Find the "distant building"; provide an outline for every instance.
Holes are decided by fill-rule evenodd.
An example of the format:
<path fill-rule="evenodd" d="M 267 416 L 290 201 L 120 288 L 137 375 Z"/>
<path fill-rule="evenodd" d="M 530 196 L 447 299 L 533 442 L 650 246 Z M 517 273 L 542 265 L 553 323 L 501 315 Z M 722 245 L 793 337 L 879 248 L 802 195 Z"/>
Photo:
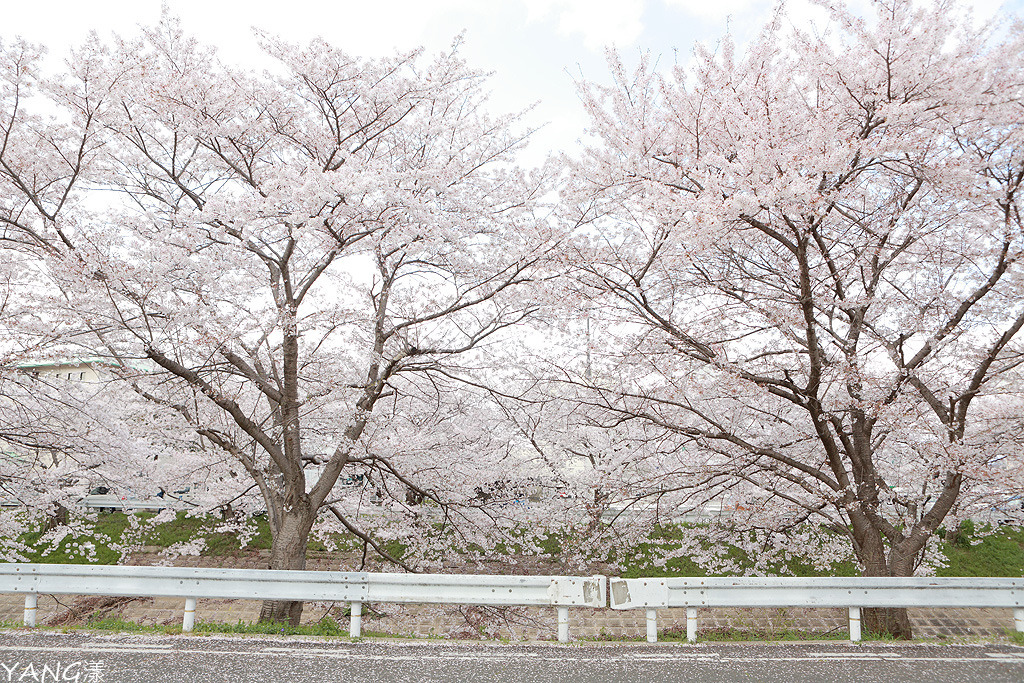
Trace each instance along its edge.
<path fill-rule="evenodd" d="M 41 378 L 51 378 L 84 381 L 98 381 L 100 377 L 100 369 L 105 366 L 109 366 L 111 362 L 98 358 L 85 358 L 83 359 L 67 359 L 51 361 L 39 361 L 22 363 L 16 366 L 19 371 Z"/>
<path fill-rule="evenodd" d="M 79 478 L 72 477 L 66 482 L 66 486 L 81 488 L 82 498 L 77 502 L 80 507 L 104 510 L 136 510 L 140 509 L 159 510 L 168 507 L 193 506 L 182 496 L 199 485 L 195 483 L 175 490 L 169 495 L 161 488 L 149 497 L 139 496 L 124 486 L 117 486 L 101 477 L 96 477 L 85 471 Z M 23 362 L 15 366 L 17 371 L 52 385 L 60 381 L 96 383 L 110 377 L 110 370 L 116 365 L 108 359 L 96 357 Z M 16 505 L 15 488 L 2 477 L 3 464 L 10 469 L 39 468 L 43 470 L 54 467 L 58 460 L 58 452 L 42 447 L 27 448 L 23 446 L 9 449 L 0 448 L 0 507 Z"/>

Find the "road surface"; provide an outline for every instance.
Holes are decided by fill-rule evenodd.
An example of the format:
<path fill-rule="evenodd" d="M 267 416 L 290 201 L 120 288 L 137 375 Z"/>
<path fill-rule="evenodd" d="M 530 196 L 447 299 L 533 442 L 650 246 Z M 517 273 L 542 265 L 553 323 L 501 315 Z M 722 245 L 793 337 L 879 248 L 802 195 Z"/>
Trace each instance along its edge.
<path fill-rule="evenodd" d="M 547 683 L 551 682 L 614 683 L 633 681 L 710 683 L 720 681 L 822 682 L 973 681 L 1019 683 L 1024 680 L 1024 648 L 1010 645 L 912 645 L 827 643 L 773 644 L 616 644 L 536 645 L 472 644 L 414 641 L 403 642 L 367 640 L 360 642 L 255 637 L 165 636 L 83 633 L 34 632 L 22 629 L 0 632 L 0 682 L 75 681 L 79 683 L 227 683 L 328 682 L 497 681 L 513 683 Z"/>

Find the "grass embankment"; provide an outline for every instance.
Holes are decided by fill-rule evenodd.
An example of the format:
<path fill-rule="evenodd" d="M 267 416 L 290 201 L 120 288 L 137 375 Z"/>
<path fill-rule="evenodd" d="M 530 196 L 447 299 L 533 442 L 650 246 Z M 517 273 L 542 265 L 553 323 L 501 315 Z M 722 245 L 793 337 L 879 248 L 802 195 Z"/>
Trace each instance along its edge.
<path fill-rule="evenodd" d="M 706 569 L 689 556 L 672 557 L 662 563 L 661 558 L 672 555 L 679 547 L 678 540 L 687 530 L 681 526 L 668 526 L 656 529 L 649 540 L 630 548 L 620 550 L 615 560 L 622 569 L 620 575 L 625 578 L 658 577 L 700 577 L 708 575 Z M 848 561 L 834 562 L 823 571 L 807 561 L 795 557 L 784 563 L 777 563 L 769 566 L 769 572 L 776 575 L 813 576 L 858 576 L 859 572 L 855 564 Z M 736 565 L 736 571 L 717 572 L 717 575 L 742 575 L 755 566 L 755 561 L 746 552 L 734 546 L 730 546 L 725 549 L 727 559 Z"/>
<path fill-rule="evenodd" d="M 935 575 L 943 577 L 988 576 L 993 577 L 1024 577 L 1024 528 L 1013 526 L 976 530 L 973 523 L 966 521 L 951 541 L 940 540 L 939 548 L 946 558 L 946 566 L 938 568 Z M 690 557 L 671 558 L 660 567 L 656 559 L 674 550 L 673 538 L 686 531 L 681 527 L 671 527 L 659 531 L 648 541 L 623 551 L 618 560 L 622 568 L 621 576 L 628 578 L 671 576 L 692 577 L 707 576 L 706 571 Z M 860 576 L 856 563 L 849 561 L 833 562 L 824 572 L 801 558 L 794 558 L 783 564 L 772 565 L 771 573 L 779 575 L 810 576 Z M 730 547 L 727 551 L 729 559 L 733 560 L 740 569 L 735 574 L 741 574 L 755 563 L 740 548 Z"/>
<path fill-rule="evenodd" d="M 1006 526 L 1000 527 L 994 534 L 978 536 L 973 523 L 967 520 L 963 524 L 955 539 L 950 542 L 943 542 L 941 547 L 947 559 L 947 566 L 937 572 L 937 576 L 968 576 L 1019 577 L 1024 576 L 1024 527 Z"/>
<path fill-rule="evenodd" d="M 270 550 L 271 536 L 268 522 L 264 516 L 252 517 L 244 522 L 241 529 L 234 531 L 217 531 L 220 521 L 213 518 L 190 517 L 180 512 L 175 520 L 153 523 L 154 513 L 143 512 L 134 516 L 139 525 L 131 525 L 129 515 L 121 512 L 99 513 L 87 532 L 76 535 L 69 534 L 57 542 L 45 539 L 45 532 L 41 529 L 24 533 L 18 540 L 29 548 L 22 553 L 31 562 L 58 564 L 117 564 L 121 557 L 120 548 L 124 546 L 169 549 L 186 544 L 196 538 L 202 538 L 205 544 L 199 555 L 213 557 L 231 556 L 247 550 Z M 350 549 L 361 547 L 353 536 L 339 534 L 331 539 L 333 548 Z M 321 540 L 311 540 L 307 549 L 316 552 L 326 552 L 330 549 Z M 242 537 L 247 539 L 243 546 Z"/>
<path fill-rule="evenodd" d="M 131 524 L 129 515 L 121 512 L 98 513 L 94 523 L 87 533 L 75 535 L 69 534 L 56 543 L 46 538 L 45 530 L 39 529 L 24 534 L 18 539 L 30 549 L 23 553 L 29 561 L 58 564 L 117 564 L 122 556 L 119 548 L 127 545 L 156 547 L 165 549 L 184 544 L 197 537 L 203 538 L 206 545 L 200 554 L 208 556 L 222 556 L 235 554 L 242 550 L 241 533 L 219 532 L 215 530 L 219 522 L 212 518 L 189 517 L 181 514 L 174 520 L 156 524 L 151 523 L 154 513 L 139 513 L 135 519 L 139 522 L 138 526 Z M 246 522 L 245 536 L 250 538 L 245 548 L 270 549 L 270 530 L 265 518 L 255 517 Z"/>
<path fill-rule="evenodd" d="M 129 545 L 169 549 L 199 537 L 206 541 L 200 555 L 213 557 L 234 555 L 244 550 L 269 550 L 271 540 L 269 527 L 264 516 L 246 520 L 244 530 L 232 532 L 216 532 L 219 520 L 190 517 L 180 514 L 177 519 L 156 524 L 151 522 L 152 513 L 142 513 L 136 518 L 139 524 L 132 525 L 127 514 L 116 512 L 100 514 L 88 533 L 65 537 L 57 543 L 41 542 L 44 535 L 42 529 L 26 533 L 19 540 L 31 549 L 24 554 L 32 562 L 61 563 L 116 564 L 121 558 L 119 547 Z M 1012 526 L 1001 527 L 990 534 L 978 532 L 970 522 L 965 522 L 953 539 L 940 541 L 940 548 L 947 558 L 947 565 L 937 571 L 937 576 L 1024 576 L 1024 528 Z M 611 559 L 620 569 L 619 575 L 627 578 L 669 576 L 706 576 L 706 571 L 695 561 L 687 556 L 671 558 L 661 566 L 658 561 L 679 547 L 678 540 L 687 530 L 682 526 L 672 526 L 658 529 L 648 541 L 620 551 Z M 801 576 L 857 576 L 858 570 L 854 563 L 846 561 L 834 563 L 824 571 L 799 558 L 793 558 L 783 565 L 772 566 L 773 573 Z M 726 550 L 741 573 L 755 564 L 741 549 L 733 547 Z M 353 537 L 340 535 L 330 539 L 333 548 L 356 549 L 362 545 Z M 559 538 L 551 538 L 544 545 L 548 554 L 556 558 L 561 550 Z M 309 550 L 323 552 L 329 549 L 322 541 L 310 541 Z M 400 553 L 400 547 L 390 547 L 393 553 Z M 241 537 L 249 538 L 243 548 Z"/>

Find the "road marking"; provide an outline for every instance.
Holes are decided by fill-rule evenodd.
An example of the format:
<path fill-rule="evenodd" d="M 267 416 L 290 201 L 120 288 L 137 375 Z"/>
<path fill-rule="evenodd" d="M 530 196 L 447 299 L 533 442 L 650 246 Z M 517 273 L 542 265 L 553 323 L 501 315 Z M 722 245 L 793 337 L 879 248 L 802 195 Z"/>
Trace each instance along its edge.
<path fill-rule="evenodd" d="M 989 657 L 996 659 L 1000 659 L 1004 660 L 1015 661 L 1024 660 L 1024 654 L 1008 653 L 984 653 Z"/>
<path fill-rule="evenodd" d="M 715 652 L 689 652 L 682 651 L 676 652 L 657 654 L 633 654 L 619 655 L 619 659 L 651 661 L 661 661 L 685 659 L 722 659 L 721 653 Z"/>
<path fill-rule="evenodd" d="M 0 646 L 0 651 L 18 651 L 33 652 L 37 651 L 48 652 L 94 652 L 115 653 L 119 652 L 128 653 L 169 654 L 180 652 L 176 650 L 171 650 L 165 645 L 148 646 L 114 645 L 107 644 L 97 645 L 83 645 L 72 647 L 7 646 Z M 208 652 L 206 651 L 194 651 L 198 652 Z"/>
<path fill-rule="evenodd" d="M 509 652 L 488 652 L 459 655 L 448 653 L 439 655 L 425 654 L 389 656 L 388 659 L 405 660 L 448 659 L 481 660 L 502 660 L 511 657 L 541 661 L 563 661 L 564 657 L 538 652 Z M 665 652 L 663 653 L 630 653 L 619 655 L 617 659 L 632 661 L 647 661 L 651 662 L 699 659 L 721 659 L 720 653 L 714 652 Z M 376 656 L 363 653 L 331 651 L 315 648 L 263 647 L 260 652 L 270 654 L 359 658 L 375 658 Z"/>
<path fill-rule="evenodd" d="M 947 663 L 992 662 L 997 661 L 1024 664 L 1024 658 L 1008 658 L 1004 659 L 988 657 L 952 657 L 948 656 L 940 657 L 896 657 L 852 656 L 844 658 L 834 657 L 823 658 L 819 657 L 793 656 L 787 657 L 765 656 L 763 657 L 733 657 L 723 658 L 721 662 L 763 662 L 767 661 L 778 662 L 820 662 L 859 661 L 892 662 L 897 661 L 905 663 Z"/>
<path fill-rule="evenodd" d="M 174 644 L 132 643 L 114 643 L 107 641 L 89 641 L 81 644 L 79 647 L 114 647 L 136 649 L 142 648 L 147 649 L 157 648 L 168 649 L 172 648 Z"/>
<path fill-rule="evenodd" d="M 846 659 L 861 659 L 865 658 L 876 659 L 899 659 L 903 657 L 901 653 L 888 652 L 808 652 L 806 656 L 811 657 Z"/>

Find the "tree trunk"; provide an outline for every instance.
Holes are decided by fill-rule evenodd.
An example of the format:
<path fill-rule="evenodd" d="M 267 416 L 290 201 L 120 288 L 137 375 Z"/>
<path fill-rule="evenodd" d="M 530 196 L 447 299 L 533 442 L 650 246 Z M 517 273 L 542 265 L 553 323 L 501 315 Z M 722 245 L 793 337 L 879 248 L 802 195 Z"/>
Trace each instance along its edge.
<path fill-rule="evenodd" d="M 308 537 L 312 524 L 312 516 L 291 511 L 282 515 L 277 529 L 271 526 L 272 544 L 270 564 L 269 568 L 275 570 L 305 570 Z M 272 600 L 265 600 L 262 605 L 259 619 L 259 623 L 276 622 L 299 625 L 304 603 L 300 601 Z"/>
<path fill-rule="evenodd" d="M 880 635 L 886 634 L 901 640 L 912 640 L 912 628 L 906 608 L 888 607 L 869 607 L 861 610 L 862 626 L 865 632 Z M 858 554 L 864 567 L 863 576 L 909 576 L 912 572 L 912 564 L 909 573 L 904 566 L 891 567 L 886 560 L 885 547 L 880 534 L 868 534 L 861 542 Z"/>
<path fill-rule="evenodd" d="M 912 640 L 912 626 L 909 620 L 907 608 L 865 608 L 861 610 L 862 626 L 866 632 L 881 635 L 888 634 L 900 640 Z"/>
<path fill-rule="evenodd" d="M 45 531 L 51 531 L 60 527 L 68 525 L 69 521 L 69 510 L 62 504 L 58 503 L 53 513 L 47 517 L 45 528 Z"/>

